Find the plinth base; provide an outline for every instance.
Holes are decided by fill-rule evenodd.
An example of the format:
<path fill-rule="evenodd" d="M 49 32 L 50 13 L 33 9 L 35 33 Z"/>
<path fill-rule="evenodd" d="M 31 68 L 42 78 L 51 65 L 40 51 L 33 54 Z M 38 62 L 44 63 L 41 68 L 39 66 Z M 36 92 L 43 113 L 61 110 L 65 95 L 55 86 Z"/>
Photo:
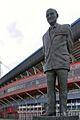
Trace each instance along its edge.
<path fill-rule="evenodd" d="M 79 120 L 79 116 L 58 116 L 60 117 L 54 116 L 33 116 L 32 120 Z"/>

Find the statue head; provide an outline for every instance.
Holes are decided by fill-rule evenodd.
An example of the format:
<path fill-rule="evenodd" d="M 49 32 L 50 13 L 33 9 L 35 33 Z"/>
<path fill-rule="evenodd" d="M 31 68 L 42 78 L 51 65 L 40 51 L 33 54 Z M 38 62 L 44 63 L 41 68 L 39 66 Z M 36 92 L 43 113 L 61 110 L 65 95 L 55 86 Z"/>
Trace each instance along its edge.
<path fill-rule="evenodd" d="M 46 12 L 46 17 L 48 22 L 51 26 L 55 24 L 59 15 L 58 14 L 56 10 L 51 8 L 49 8 Z"/>

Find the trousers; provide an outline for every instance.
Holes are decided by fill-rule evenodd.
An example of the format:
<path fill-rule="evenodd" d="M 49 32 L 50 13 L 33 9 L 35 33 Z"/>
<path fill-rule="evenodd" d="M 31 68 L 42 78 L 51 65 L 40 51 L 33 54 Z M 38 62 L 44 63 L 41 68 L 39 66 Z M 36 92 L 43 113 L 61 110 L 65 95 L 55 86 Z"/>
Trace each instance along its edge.
<path fill-rule="evenodd" d="M 47 109 L 48 114 L 53 114 L 51 115 L 56 116 L 56 77 L 58 81 L 59 93 L 59 109 L 60 115 L 66 115 L 67 111 L 67 84 L 68 74 L 68 70 L 66 69 L 58 69 L 56 70 L 50 70 L 46 72 L 47 82 L 47 89 L 48 103 L 48 111 Z"/>

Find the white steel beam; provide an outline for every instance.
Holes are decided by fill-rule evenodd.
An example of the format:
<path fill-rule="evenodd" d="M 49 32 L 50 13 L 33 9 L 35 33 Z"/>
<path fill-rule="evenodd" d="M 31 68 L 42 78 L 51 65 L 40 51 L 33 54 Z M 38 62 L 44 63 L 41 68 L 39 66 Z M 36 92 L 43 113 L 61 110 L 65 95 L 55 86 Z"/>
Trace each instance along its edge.
<path fill-rule="evenodd" d="M 46 97 L 46 96 L 41 90 L 37 90 L 38 92 L 42 94 L 42 95 Z"/>
<path fill-rule="evenodd" d="M 13 107 L 13 105 L 12 102 L 5 98 L 3 99 L 5 100 L 11 104 L 12 104 Z"/>
<path fill-rule="evenodd" d="M 7 103 L 2 100 L 0 100 L 1 102 L 7 105 L 9 105 Z"/>
<path fill-rule="evenodd" d="M 11 96 L 9 97 L 19 105 L 19 102 L 16 101 L 18 100 L 16 100 L 12 97 Z"/>
<path fill-rule="evenodd" d="M 36 98 L 35 98 L 31 95 L 29 93 L 25 92 L 26 94 L 27 95 L 36 101 L 37 101 Z"/>
<path fill-rule="evenodd" d="M 80 90 L 80 86 L 76 83 L 74 81 L 74 83 Z"/>

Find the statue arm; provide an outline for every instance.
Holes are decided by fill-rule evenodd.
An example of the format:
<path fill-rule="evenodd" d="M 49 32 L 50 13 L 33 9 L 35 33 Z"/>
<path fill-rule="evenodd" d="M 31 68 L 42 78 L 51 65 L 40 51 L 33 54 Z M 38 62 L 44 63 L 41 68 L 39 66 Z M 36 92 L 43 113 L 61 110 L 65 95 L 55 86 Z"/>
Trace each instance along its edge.
<path fill-rule="evenodd" d="M 69 25 L 68 24 L 68 29 L 67 42 L 67 47 L 70 54 L 71 54 L 72 49 L 73 45 L 73 34 Z"/>

